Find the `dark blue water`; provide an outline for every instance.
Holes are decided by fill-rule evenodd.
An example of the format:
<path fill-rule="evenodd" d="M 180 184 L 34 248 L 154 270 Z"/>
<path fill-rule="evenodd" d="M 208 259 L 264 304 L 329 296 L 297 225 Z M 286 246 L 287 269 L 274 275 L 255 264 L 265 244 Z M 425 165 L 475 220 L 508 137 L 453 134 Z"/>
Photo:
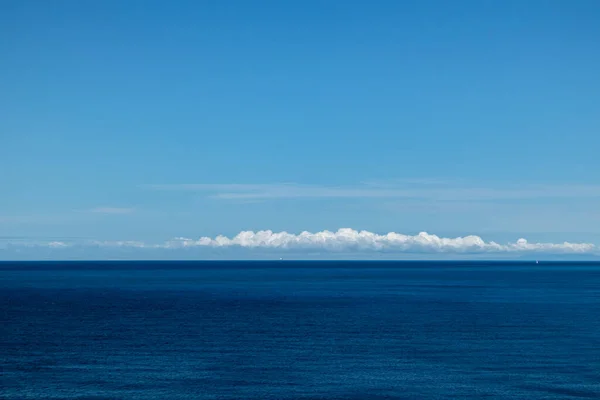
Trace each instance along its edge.
<path fill-rule="evenodd" d="M 600 264 L 513 264 L 359 263 L 278 262 L 272 263 L 154 263 L 0 263 L 0 398 L 7 399 L 447 399 L 468 398 L 539 399 L 600 398 Z"/>

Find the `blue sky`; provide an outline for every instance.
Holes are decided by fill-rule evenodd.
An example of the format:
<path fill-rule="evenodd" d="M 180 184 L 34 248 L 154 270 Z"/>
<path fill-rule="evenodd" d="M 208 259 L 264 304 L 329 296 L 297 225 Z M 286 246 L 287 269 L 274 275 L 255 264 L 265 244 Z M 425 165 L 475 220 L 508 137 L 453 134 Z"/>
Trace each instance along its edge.
<path fill-rule="evenodd" d="M 486 241 L 513 242 L 520 238 L 551 243 L 566 241 L 600 244 L 600 52 L 600 4 L 596 1 L 376 1 L 276 1 L 95 1 L 18 1 L 0 2 L 0 237 L 4 243 L 47 241 L 138 241 L 160 243 L 175 237 L 234 236 L 240 231 L 311 232 L 349 228 L 384 234 L 392 231 L 414 236 L 423 230 L 443 237 L 481 235 Z"/>

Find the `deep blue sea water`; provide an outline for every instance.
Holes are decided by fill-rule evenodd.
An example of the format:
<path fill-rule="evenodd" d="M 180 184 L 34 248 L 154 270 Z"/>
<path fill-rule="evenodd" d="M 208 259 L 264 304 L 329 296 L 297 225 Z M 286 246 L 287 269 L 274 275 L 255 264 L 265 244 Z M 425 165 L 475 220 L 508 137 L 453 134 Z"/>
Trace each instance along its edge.
<path fill-rule="evenodd" d="M 466 399 L 551 399 L 600 398 L 600 264 L 466 263 L 322 262 L 137 262 L 73 263 L 0 263 L 0 399 Z"/>

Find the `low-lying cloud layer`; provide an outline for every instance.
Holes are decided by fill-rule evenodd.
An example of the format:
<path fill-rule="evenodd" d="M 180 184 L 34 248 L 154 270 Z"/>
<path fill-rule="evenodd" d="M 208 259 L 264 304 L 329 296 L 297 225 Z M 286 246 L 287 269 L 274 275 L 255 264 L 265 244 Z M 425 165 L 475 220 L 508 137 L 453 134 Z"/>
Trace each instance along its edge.
<path fill-rule="evenodd" d="M 565 252 L 582 253 L 591 252 L 596 249 L 595 245 L 587 243 L 530 243 L 525 239 L 520 239 L 515 243 L 500 244 L 493 242 L 485 242 L 481 237 L 472 235 L 453 238 L 443 238 L 423 232 L 413 236 L 392 232 L 382 235 L 366 231 L 358 231 L 344 227 L 336 232 L 324 231 L 315 233 L 305 232 L 294 234 L 283 232 L 276 233 L 269 230 L 256 232 L 250 231 L 244 231 L 231 238 L 219 235 L 215 238 L 203 237 L 197 240 L 182 238 L 178 238 L 167 243 L 167 247 L 191 247 L 196 246 L 219 247 L 233 247 L 300 250 L 298 249 L 342 251 L 378 251 L 464 253 L 475 252 L 526 252 L 530 251 L 549 252 Z"/>
<path fill-rule="evenodd" d="M 177 250 L 186 249 L 241 249 L 273 251 L 314 251 L 354 253 L 384 252 L 390 253 L 451 254 L 495 254 L 508 253 L 579 254 L 600 254 L 598 246 L 590 243 L 531 243 L 524 239 L 520 239 L 515 242 L 502 244 L 491 241 L 487 242 L 480 237 L 472 235 L 452 238 L 445 238 L 423 232 L 416 235 L 408 235 L 392 232 L 380 235 L 375 233 L 344 228 L 337 231 L 305 232 L 298 234 L 284 232 L 262 231 L 243 231 L 233 237 L 220 236 L 214 237 L 202 237 L 198 239 L 176 238 L 160 244 L 154 244 L 137 241 L 102 241 L 72 242 L 56 241 L 28 243 L 21 241 L 17 243 L 7 243 L 13 247 L 43 247 L 55 249 L 66 249 L 71 247 L 116 248 L 144 250 L 149 249 Z"/>

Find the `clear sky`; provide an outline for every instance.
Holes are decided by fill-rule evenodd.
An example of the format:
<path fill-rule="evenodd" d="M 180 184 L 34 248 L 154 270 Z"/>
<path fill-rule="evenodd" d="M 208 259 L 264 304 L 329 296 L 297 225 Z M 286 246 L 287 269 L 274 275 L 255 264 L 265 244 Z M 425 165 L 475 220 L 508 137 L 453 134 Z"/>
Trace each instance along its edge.
<path fill-rule="evenodd" d="M 444 237 L 475 235 L 504 243 L 523 237 L 537 242 L 600 242 L 600 1 L 134 1 L 47 1 L 5 0 L 0 2 L 0 239 L 5 243 L 39 241 L 141 241 L 159 244 L 174 237 L 233 236 L 244 230 L 268 230 L 296 233 L 350 228 L 384 234 L 391 231 L 411 235 L 424 231 Z"/>

